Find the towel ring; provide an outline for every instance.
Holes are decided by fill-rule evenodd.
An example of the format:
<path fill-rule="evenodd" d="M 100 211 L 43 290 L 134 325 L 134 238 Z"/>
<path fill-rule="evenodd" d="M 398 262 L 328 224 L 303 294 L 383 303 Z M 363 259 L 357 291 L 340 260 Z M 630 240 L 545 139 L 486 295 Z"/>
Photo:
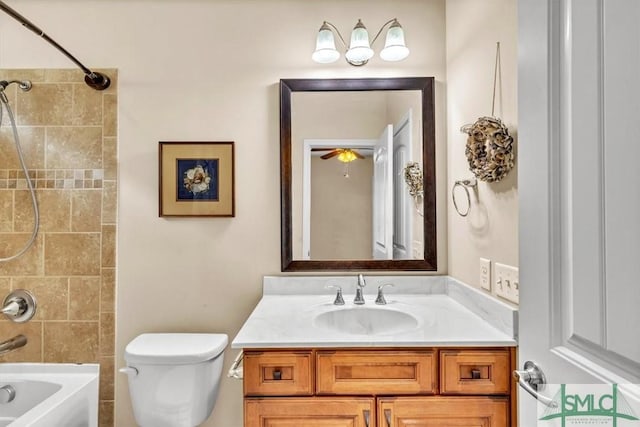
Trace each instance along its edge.
<path fill-rule="evenodd" d="M 471 199 L 469 191 L 469 188 L 473 188 L 477 186 L 477 182 L 476 178 L 469 178 L 471 179 L 459 180 L 455 181 L 454 185 L 453 185 L 451 194 L 455 210 L 460 216 L 465 217 L 469 214 L 471 206 Z M 464 189 L 466 196 L 468 205 L 467 206 L 467 210 L 463 213 L 459 208 L 456 199 L 455 191 L 458 186 L 462 187 Z"/>

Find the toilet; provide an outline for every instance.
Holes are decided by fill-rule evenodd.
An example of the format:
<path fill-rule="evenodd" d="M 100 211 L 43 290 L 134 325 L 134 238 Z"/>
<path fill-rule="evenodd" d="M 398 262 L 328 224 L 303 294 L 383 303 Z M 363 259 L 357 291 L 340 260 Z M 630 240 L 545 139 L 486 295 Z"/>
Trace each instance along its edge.
<path fill-rule="evenodd" d="M 223 365 L 224 351 L 229 337 L 225 334 L 185 333 L 146 333 L 136 337 L 126 346 L 125 355 L 126 367 L 119 370 L 127 374 L 132 406 L 137 424 L 142 427 L 195 427 L 204 422 L 210 415 L 214 407 L 219 390 Z"/>

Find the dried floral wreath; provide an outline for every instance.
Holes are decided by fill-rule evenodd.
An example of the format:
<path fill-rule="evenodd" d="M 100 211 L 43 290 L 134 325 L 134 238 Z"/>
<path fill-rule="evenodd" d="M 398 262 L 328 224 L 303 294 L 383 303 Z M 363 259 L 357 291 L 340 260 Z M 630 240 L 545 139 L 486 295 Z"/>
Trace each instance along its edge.
<path fill-rule="evenodd" d="M 510 136 L 507 128 L 499 118 L 489 117 L 480 117 L 474 124 L 462 126 L 461 131 L 468 134 L 465 152 L 469 165 L 470 169 L 478 179 L 488 182 L 497 182 L 504 178 L 514 165 L 513 138 Z"/>

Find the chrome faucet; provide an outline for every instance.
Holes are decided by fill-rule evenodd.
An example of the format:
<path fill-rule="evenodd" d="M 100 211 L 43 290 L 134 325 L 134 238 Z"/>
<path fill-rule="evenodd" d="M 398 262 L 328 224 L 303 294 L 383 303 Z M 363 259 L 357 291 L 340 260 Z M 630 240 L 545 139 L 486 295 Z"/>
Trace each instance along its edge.
<path fill-rule="evenodd" d="M 0 343 L 0 355 L 8 353 L 26 345 L 27 343 L 27 338 L 21 334 L 14 337 L 4 341 Z"/>
<path fill-rule="evenodd" d="M 384 296 L 383 289 L 387 286 L 394 287 L 394 285 L 390 283 L 386 283 L 388 284 L 383 284 L 379 286 L 378 287 L 378 292 L 377 297 L 375 301 L 375 304 L 381 305 L 385 305 L 388 303 L 387 302 Z"/>
<path fill-rule="evenodd" d="M 363 289 L 366 285 L 365 279 L 364 278 L 362 274 L 359 274 L 358 277 L 356 291 L 354 302 L 354 304 L 358 305 L 362 305 L 365 304 L 364 298 L 363 295 Z"/>

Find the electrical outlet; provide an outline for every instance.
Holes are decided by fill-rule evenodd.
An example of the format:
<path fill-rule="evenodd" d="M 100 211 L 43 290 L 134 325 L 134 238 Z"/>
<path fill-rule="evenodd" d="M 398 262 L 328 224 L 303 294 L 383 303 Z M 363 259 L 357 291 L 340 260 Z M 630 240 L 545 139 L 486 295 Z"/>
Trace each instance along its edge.
<path fill-rule="evenodd" d="M 494 275 L 493 284 L 496 294 L 497 295 L 507 300 L 517 304 L 519 303 L 519 277 L 518 268 L 500 263 L 494 263 Z"/>
<path fill-rule="evenodd" d="M 480 258 L 480 284 L 483 289 L 490 291 L 491 289 L 491 261 L 488 259 Z"/>

